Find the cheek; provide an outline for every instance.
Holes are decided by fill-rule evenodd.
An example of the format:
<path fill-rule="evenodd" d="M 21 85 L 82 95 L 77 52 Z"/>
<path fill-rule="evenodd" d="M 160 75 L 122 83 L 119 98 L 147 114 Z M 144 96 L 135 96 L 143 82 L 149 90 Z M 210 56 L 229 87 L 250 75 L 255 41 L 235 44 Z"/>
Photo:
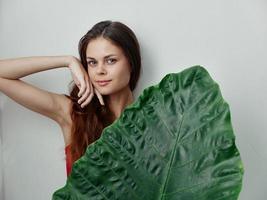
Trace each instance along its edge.
<path fill-rule="evenodd" d="M 93 71 L 88 71 L 89 80 L 90 78 L 91 80 L 94 76 L 92 72 Z"/>
<path fill-rule="evenodd" d="M 129 76 L 128 74 L 123 76 L 124 78 L 123 77 L 123 82 L 122 83 L 123 87 L 129 86 L 130 79 L 130 75 Z"/>
<path fill-rule="evenodd" d="M 120 68 L 119 72 L 118 73 L 121 78 L 122 76 L 126 78 L 124 79 L 129 79 L 131 73 L 130 66 L 129 67 L 128 63 L 125 63 L 121 65 Z"/>
<path fill-rule="evenodd" d="M 117 77 L 120 81 L 122 83 L 125 85 L 126 83 L 127 85 L 130 79 L 130 74 L 129 70 L 128 70 L 124 68 L 124 70 L 121 70 L 120 73 L 117 74 Z"/>

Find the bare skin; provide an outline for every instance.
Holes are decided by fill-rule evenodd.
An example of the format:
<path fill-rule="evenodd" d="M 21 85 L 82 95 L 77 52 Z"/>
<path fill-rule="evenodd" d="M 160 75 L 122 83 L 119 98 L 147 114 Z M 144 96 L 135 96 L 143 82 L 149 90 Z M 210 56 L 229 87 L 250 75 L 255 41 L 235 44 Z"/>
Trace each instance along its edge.
<path fill-rule="evenodd" d="M 90 59 L 88 57 L 88 74 L 83 68 L 79 59 L 71 55 L 63 56 L 40 56 L 16 58 L 0 60 L 0 91 L 21 105 L 33 111 L 43 115 L 57 122 L 61 128 L 66 147 L 70 142 L 71 129 L 72 121 L 70 115 L 72 102 L 62 94 L 55 93 L 44 90 L 20 80 L 23 77 L 34 73 L 61 67 L 67 67 L 71 72 L 73 80 L 80 90 L 78 103 L 83 107 L 89 104 L 93 96 L 97 95 L 100 103 L 104 106 L 109 106 L 117 118 L 120 116 L 126 106 L 130 104 L 134 101 L 133 94 L 128 85 L 130 77 L 130 66 L 121 49 L 113 44 L 109 41 L 103 38 L 97 38 L 88 44 L 86 54 Z M 107 85 L 101 85 L 97 80 L 111 80 Z M 107 95 L 107 105 L 104 104 L 102 95 Z M 110 54 L 114 55 L 107 58 L 103 58 Z"/>
<path fill-rule="evenodd" d="M 108 95 L 108 105 L 111 110 L 115 115 L 117 119 L 123 110 L 126 106 L 133 102 L 134 98 L 128 84 L 130 79 L 130 75 L 131 69 L 127 59 L 124 55 L 122 50 L 113 44 L 109 41 L 101 37 L 94 40 L 90 42 L 88 46 L 86 51 L 88 66 L 88 73 L 93 85 L 100 93 L 104 95 Z M 109 84 L 105 86 L 100 86 L 96 81 L 98 80 L 112 80 Z M 105 59 L 104 60 L 104 56 L 113 54 L 111 56 Z"/>

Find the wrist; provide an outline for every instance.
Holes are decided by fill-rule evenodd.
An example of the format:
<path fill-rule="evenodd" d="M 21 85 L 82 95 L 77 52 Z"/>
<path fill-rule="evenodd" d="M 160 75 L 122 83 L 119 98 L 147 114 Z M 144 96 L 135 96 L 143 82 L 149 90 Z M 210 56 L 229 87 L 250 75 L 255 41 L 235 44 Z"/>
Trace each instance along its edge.
<path fill-rule="evenodd" d="M 71 55 L 67 55 L 65 59 L 66 63 L 65 64 L 68 68 L 69 66 L 76 58 L 75 56 Z"/>

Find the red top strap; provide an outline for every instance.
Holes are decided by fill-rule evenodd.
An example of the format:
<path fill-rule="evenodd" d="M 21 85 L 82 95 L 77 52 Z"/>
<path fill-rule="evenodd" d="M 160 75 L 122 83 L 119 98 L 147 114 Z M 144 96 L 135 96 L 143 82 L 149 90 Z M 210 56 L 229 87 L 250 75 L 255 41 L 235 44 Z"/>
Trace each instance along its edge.
<path fill-rule="evenodd" d="M 71 172 L 72 166 L 71 159 L 70 154 L 71 156 L 70 151 L 70 145 L 69 145 L 65 147 L 66 162 L 66 169 L 67 175 L 68 177 Z"/>

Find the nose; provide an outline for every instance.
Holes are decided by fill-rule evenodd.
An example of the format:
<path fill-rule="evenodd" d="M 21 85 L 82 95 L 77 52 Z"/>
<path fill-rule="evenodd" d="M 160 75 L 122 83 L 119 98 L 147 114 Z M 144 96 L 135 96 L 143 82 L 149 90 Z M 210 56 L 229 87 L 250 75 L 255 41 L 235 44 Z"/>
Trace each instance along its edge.
<path fill-rule="evenodd" d="M 100 74 L 106 74 L 106 70 L 104 65 L 103 64 L 99 64 L 99 66 L 97 68 L 97 73 Z"/>

